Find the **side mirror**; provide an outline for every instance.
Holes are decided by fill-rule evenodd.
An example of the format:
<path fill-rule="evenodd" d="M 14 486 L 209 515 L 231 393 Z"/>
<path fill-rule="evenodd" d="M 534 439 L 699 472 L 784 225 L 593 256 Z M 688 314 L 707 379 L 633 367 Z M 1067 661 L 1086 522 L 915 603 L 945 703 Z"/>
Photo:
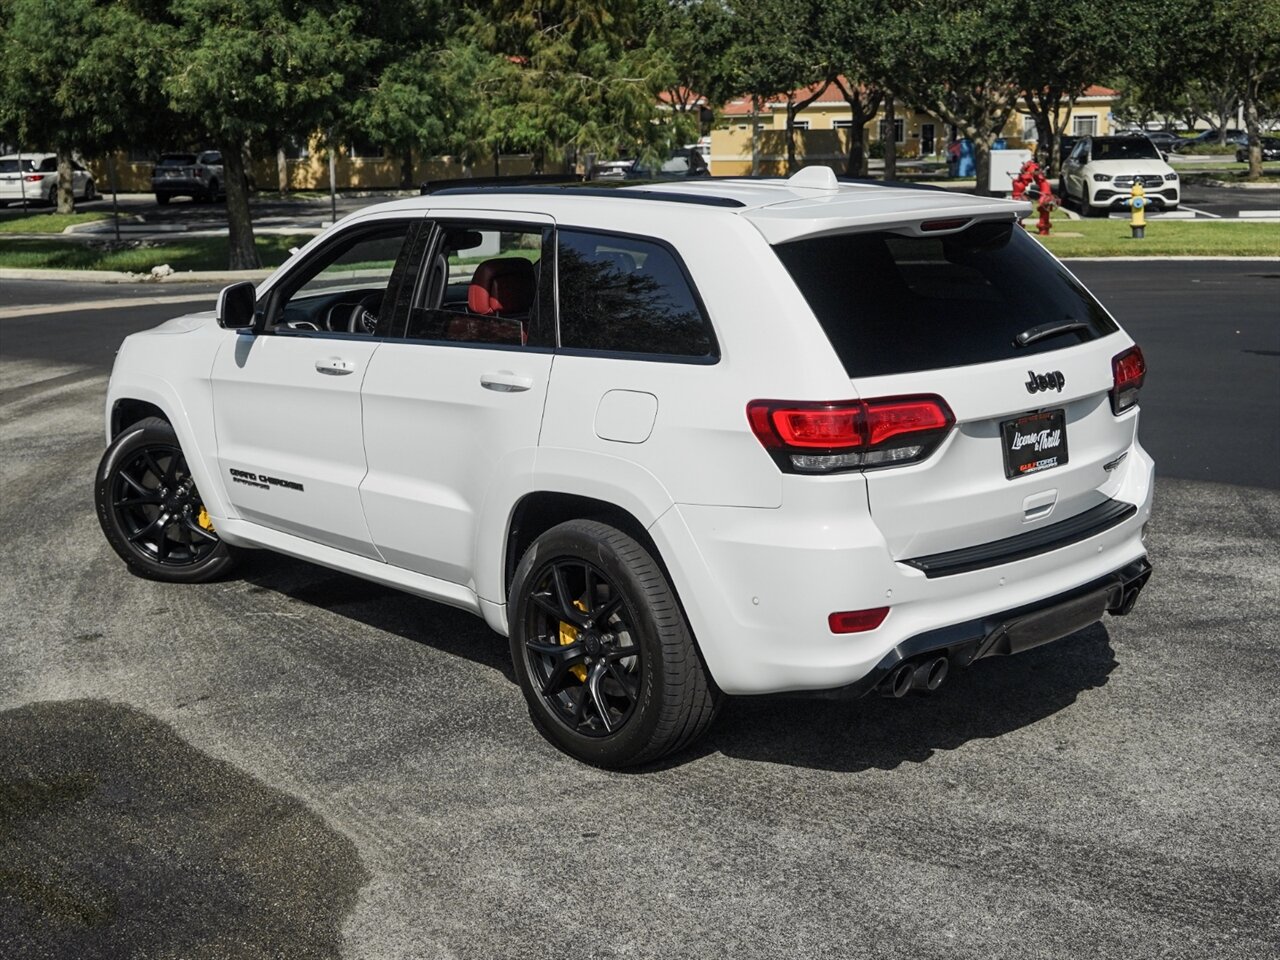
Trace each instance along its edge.
<path fill-rule="evenodd" d="M 244 329 L 253 327 L 255 320 L 256 292 L 254 284 L 248 281 L 242 281 L 226 287 L 219 293 L 216 309 L 217 322 L 221 327 L 231 329 Z"/>

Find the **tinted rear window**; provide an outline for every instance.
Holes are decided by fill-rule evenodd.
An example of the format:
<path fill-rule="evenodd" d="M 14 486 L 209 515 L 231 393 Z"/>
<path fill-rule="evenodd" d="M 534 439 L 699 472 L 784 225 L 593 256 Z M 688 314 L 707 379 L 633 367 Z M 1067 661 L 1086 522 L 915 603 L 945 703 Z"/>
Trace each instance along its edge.
<path fill-rule="evenodd" d="M 715 341 L 700 303 L 683 268 L 673 251 L 661 243 L 630 236 L 564 228 L 558 232 L 558 286 L 561 347 L 589 350 L 675 357 L 707 358 L 715 353 Z"/>
<path fill-rule="evenodd" d="M 18 159 L 8 159 L 0 160 L 0 173 L 15 173 L 21 171 L 25 172 L 34 169 L 31 159 L 23 158 L 20 167 Z"/>
<path fill-rule="evenodd" d="M 851 378 L 978 364 L 1054 350 L 1107 335 L 1118 329 L 1090 294 L 1021 229 L 1010 223 L 982 223 L 949 237 L 917 238 L 879 232 L 831 236 L 786 243 L 774 248 L 814 312 Z M 1015 346 L 1015 336 L 1032 327 L 1065 321 L 1082 321 L 1084 328 L 1039 339 L 1027 346 Z"/>
<path fill-rule="evenodd" d="M 1105 139 L 1095 139 L 1091 146 L 1091 159 L 1096 160 L 1160 159 L 1158 151 L 1152 143 L 1144 137 Z"/>
<path fill-rule="evenodd" d="M 157 166 L 177 166 L 190 165 L 195 162 L 195 154 L 170 154 L 161 156 L 157 162 Z"/>

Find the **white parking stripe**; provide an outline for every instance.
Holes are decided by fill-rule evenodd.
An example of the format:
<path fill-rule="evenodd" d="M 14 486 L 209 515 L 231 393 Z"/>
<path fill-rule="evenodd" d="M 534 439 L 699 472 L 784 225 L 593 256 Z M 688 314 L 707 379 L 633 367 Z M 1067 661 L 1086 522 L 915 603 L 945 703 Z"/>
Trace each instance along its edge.
<path fill-rule="evenodd" d="M 208 309 L 213 309 L 217 298 L 216 292 L 196 295 L 169 296 L 105 299 L 68 304 L 52 304 L 24 305 L 0 308 L 0 319 L 48 314 L 128 307 L 191 303 L 203 301 L 208 304 Z"/>
<path fill-rule="evenodd" d="M 1216 214 L 1205 211 L 1183 204 L 1181 207 L 1182 210 L 1187 210 L 1205 217 L 1217 219 L 1222 219 L 1221 215 Z"/>
<path fill-rule="evenodd" d="M 1276 218 L 1280 218 L 1280 209 L 1268 210 L 1243 210 L 1239 211 L 1238 216 L 1243 219 L 1260 218 L 1265 218 L 1269 219 Z"/>

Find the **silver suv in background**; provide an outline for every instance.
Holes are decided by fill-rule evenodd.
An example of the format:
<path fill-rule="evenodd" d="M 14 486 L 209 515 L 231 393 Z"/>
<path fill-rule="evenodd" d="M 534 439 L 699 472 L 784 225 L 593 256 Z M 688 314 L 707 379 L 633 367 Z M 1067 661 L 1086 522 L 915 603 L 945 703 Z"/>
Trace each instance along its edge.
<path fill-rule="evenodd" d="M 154 167 L 151 182 L 158 203 L 163 205 L 176 196 L 186 196 L 199 201 L 214 202 L 225 196 L 222 154 L 218 151 L 211 150 L 198 153 L 167 153 L 160 156 Z"/>

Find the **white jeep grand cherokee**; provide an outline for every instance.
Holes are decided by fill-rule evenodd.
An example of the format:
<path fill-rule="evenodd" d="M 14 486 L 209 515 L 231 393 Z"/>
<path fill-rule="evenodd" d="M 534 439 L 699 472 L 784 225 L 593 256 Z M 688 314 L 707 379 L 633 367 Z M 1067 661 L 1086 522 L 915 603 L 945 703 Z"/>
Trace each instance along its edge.
<path fill-rule="evenodd" d="M 213 312 L 182 317 L 124 341 L 108 388 L 107 449 L 96 478 L 97 513 L 112 547 L 140 574 L 189 583 L 224 575 L 240 547 L 275 550 L 472 611 L 509 639 L 516 674 L 540 731 L 575 758 L 606 766 L 634 765 L 683 747 L 709 727 L 722 695 L 845 687 L 894 695 L 937 688 L 949 670 L 1059 638 L 1131 606 L 1150 573 L 1141 536 L 1152 501 L 1152 463 L 1136 439 L 1143 354 L 1084 287 L 1015 223 L 1023 205 L 921 189 L 837 182 L 828 170 L 809 168 L 785 181 L 716 180 L 618 188 L 458 186 L 360 211 L 319 236 L 261 286 L 228 286 Z"/>

